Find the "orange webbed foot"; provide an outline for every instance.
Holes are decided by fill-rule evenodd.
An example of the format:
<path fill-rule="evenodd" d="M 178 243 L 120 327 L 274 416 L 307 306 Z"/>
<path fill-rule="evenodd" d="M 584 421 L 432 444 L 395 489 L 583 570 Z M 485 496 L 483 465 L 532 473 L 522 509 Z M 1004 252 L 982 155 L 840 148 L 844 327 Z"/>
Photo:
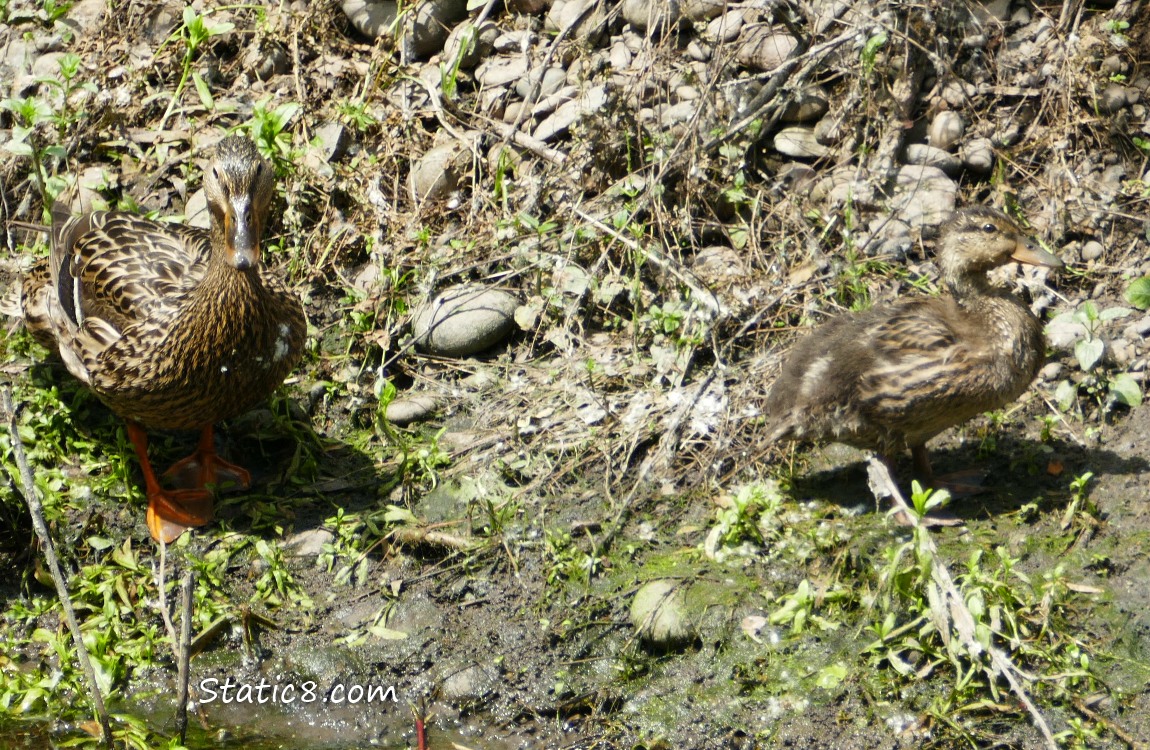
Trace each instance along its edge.
<path fill-rule="evenodd" d="M 201 489 L 169 490 L 160 489 L 148 493 L 147 526 L 154 539 L 171 544 L 190 528 L 206 525 L 213 519 L 214 505 L 211 493 Z"/>
<path fill-rule="evenodd" d="M 247 490 L 251 485 L 251 475 L 246 469 L 222 459 L 213 450 L 208 454 L 198 448 L 194 453 L 175 463 L 164 473 L 164 477 L 179 487 L 202 491 L 207 485 L 213 485 L 217 487 L 232 486 Z"/>
<path fill-rule="evenodd" d="M 215 453 L 212 426 L 207 426 L 202 430 L 198 448 L 190 457 L 178 462 L 167 473 L 178 479 L 186 479 L 191 486 L 183 489 L 162 489 L 147 456 L 147 436 L 142 426 L 129 420 L 127 424 L 130 439 L 135 448 L 144 477 L 148 500 L 147 525 L 154 539 L 168 543 L 174 542 L 189 528 L 205 525 L 213 519 L 213 495 L 204 486 L 228 480 L 244 487 L 250 486 L 250 475 L 246 470 L 222 460 Z"/>

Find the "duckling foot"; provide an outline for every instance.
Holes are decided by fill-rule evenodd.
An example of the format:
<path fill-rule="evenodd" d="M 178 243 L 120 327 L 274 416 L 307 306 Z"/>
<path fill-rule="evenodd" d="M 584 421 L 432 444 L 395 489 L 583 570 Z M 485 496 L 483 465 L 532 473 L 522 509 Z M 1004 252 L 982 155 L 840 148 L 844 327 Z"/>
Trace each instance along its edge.
<path fill-rule="evenodd" d="M 931 528 L 960 526 L 965 524 L 964 520 L 956 516 L 948 510 L 941 509 L 929 512 L 918 521 L 917 525 Z M 894 521 L 900 525 L 914 527 L 916 524 L 903 509 L 892 514 Z"/>
<path fill-rule="evenodd" d="M 209 425 L 203 428 L 197 449 L 189 456 L 175 463 L 163 475 L 178 486 L 201 491 L 208 485 L 230 485 L 243 489 L 249 488 L 251 484 L 251 477 L 248 471 L 219 457 L 215 450 L 213 426 Z"/>
<path fill-rule="evenodd" d="M 172 543 L 189 528 L 208 524 L 213 519 L 213 501 L 210 493 L 202 489 L 178 490 L 166 490 L 161 487 L 149 460 L 147 452 L 148 440 L 145 430 L 137 423 L 128 420 L 127 425 L 129 437 L 136 451 L 145 482 L 145 487 L 148 499 L 147 525 L 154 540 Z"/>
<path fill-rule="evenodd" d="M 947 490 L 954 497 L 969 497 L 991 491 L 984 485 L 988 473 L 980 469 L 966 469 L 935 477 L 931 483 L 932 487 L 937 490 Z"/>

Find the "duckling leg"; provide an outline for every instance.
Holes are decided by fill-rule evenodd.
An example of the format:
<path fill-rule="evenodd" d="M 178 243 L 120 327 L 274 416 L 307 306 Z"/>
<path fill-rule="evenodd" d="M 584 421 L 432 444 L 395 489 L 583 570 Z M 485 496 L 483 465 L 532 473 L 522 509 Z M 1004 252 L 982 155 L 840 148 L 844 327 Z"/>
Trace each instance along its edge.
<path fill-rule="evenodd" d="M 136 452 L 144 476 L 146 493 L 148 498 L 147 525 L 153 538 L 166 543 L 174 542 L 189 528 L 207 524 L 213 518 L 213 503 L 211 494 L 202 489 L 182 490 L 168 490 L 161 488 L 148 457 L 148 440 L 146 432 L 140 424 L 127 420 L 128 434 Z"/>
<path fill-rule="evenodd" d="M 937 476 L 933 473 L 928 453 L 924 445 L 911 447 L 914 471 L 917 478 L 927 486 L 937 490 L 946 490 L 954 497 L 967 497 L 987 492 L 983 484 L 986 474 L 981 469 L 968 469 Z"/>
<path fill-rule="evenodd" d="M 928 452 L 924 444 L 911 446 L 913 470 L 915 474 L 925 486 L 935 489 L 948 489 L 941 483 L 935 480 Z M 919 521 L 923 525 L 929 527 L 956 526 L 963 525 L 963 521 L 945 508 L 932 510 Z M 901 511 L 895 514 L 895 519 L 899 524 L 911 526 L 915 524 Z M 894 464 L 889 459 L 883 458 L 889 468 Z"/>
<path fill-rule="evenodd" d="M 933 472 L 928 452 L 925 447 L 926 444 L 911 446 L 912 462 L 915 475 L 922 481 L 930 484 L 933 480 Z"/>
<path fill-rule="evenodd" d="M 163 475 L 180 484 L 202 491 L 208 483 L 218 486 L 223 483 L 229 483 L 244 489 L 250 487 L 251 481 L 250 472 L 219 457 L 215 449 L 213 425 L 207 425 L 202 430 L 197 449 L 189 456 L 173 464 Z"/>

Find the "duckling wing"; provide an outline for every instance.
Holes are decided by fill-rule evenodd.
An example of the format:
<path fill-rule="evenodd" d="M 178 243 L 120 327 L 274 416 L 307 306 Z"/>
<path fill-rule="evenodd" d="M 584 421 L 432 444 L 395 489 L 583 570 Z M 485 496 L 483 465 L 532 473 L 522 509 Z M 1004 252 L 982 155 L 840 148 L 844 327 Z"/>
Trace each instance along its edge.
<path fill-rule="evenodd" d="M 950 298 L 916 300 L 897 307 L 875 322 L 863 344 L 872 353 L 866 366 L 859 369 L 856 383 L 857 410 L 863 422 L 885 432 L 905 436 L 909 444 L 920 442 L 979 413 L 1001 405 L 1000 370 L 992 349 L 985 342 L 990 332 L 979 328 Z"/>
<path fill-rule="evenodd" d="M 943 299 L 927 299 L 876 308 L 854 315 L 832 319 L 794 346 L 768 398 L 769 438 L 832 439 L 866 447 L 881 446 L 891 435 L 900 433 L 915 409 L 933 410 L 935 401 L 954 395 L 958 376 L 970 368 L 971 354 L 962 342 L 962 331 L 955 327 L 948 313 L 951 301 Z"/>

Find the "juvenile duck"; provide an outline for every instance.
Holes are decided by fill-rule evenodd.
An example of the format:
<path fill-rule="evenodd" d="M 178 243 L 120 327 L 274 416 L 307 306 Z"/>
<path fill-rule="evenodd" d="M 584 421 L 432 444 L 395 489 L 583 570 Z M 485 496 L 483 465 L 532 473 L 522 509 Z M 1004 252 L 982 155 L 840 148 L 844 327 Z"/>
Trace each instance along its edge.
<path fill-rule="evenodd" d="M 148 497 L 147 525 L 154 539 L 172 542 L 189 527 L 207 524 L 213 517 L 212 497 L 205 485 L 229 481 L 245 487 L 251 482 L 249 472 L 218 457 L 214 447 L 213 424 L 245 412 L 272 393 L 298 362 L 307 330 L 302 303 L 281 284 L 260 271 L 260 243 L 274 186 L 272 170 L 249 139 L 232 136 L 220 142 L 203 182 L 211 218 L 209 230 L 157 222 L 126 212 L 97 212 L 73 217 L 54 209 L 50 256 L 36 265 L 23 285 L 23 314 L 27 327 L 42 342 L 59 353 L 68 370 L 125 421 L 140 463 Z M 167 475 L 191 484 L 191 489 L 162 489 L 148 458 L 146 428 L 199 430 L 197 451 L 168 470 Z"/>
<path fill-rule="evenodd" d="M 986 272 L 1013 261 L 1049 267 L 1061 267 L 1059 259 L 1035 245 L 1011 219 L 995 209 L 975 207 L 960 211 L 941 228 L 938 255 L 941 279 L 948 294 L 901 301 L 829 320 L 794 346 L 767 398 L 768 440 L 833 440 L 878 453 L 885 461 L 909 447 L 917 474 L 927 482 L 933 481 L 926 442 L 947 428 L 961 424 L 975 415 L 1009 404 L 1026 390 L 1043 363 L 1045 344 L 1042 327 L 1029 308 L 1007 290 L 990 285 Z"/>

